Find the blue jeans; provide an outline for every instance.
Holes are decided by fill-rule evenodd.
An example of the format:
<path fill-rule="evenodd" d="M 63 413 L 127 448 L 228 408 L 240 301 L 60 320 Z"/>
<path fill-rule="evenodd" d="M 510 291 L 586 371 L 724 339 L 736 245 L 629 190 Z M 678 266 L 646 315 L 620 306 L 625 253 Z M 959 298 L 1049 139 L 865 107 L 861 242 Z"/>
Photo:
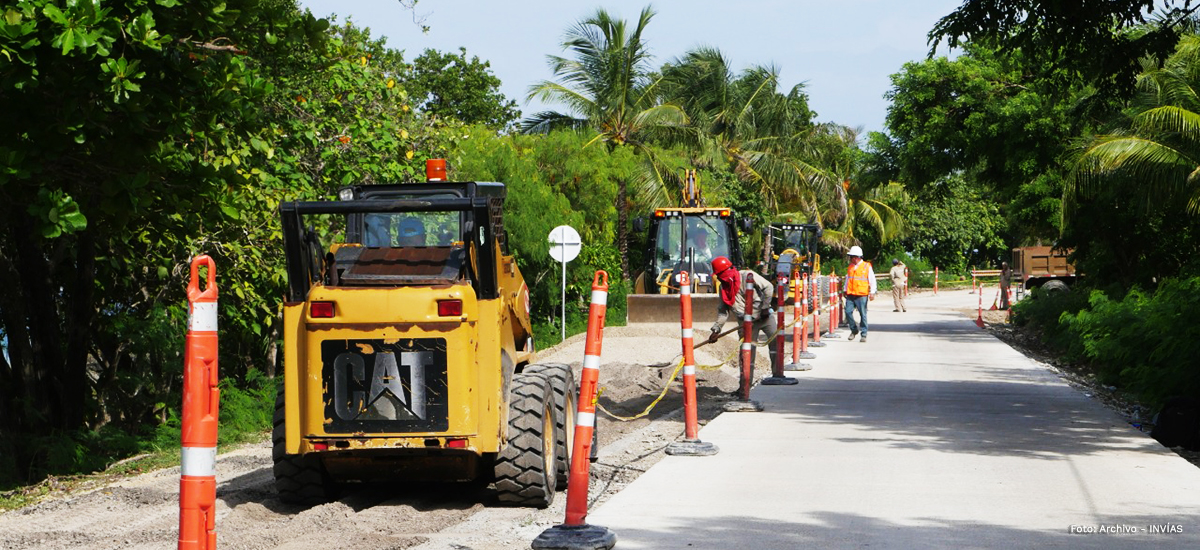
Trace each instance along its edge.
<path fill-rule="evenodd" d="M 867 336 L 868 326 L 867 314 L 868 300 L 868 296 L 857 296 L 847 295 L 845 299 L 845 312 L 846 322 L 850 329 L 851 333 L 860 333 L 864 336 Z M 861 330 L 859 324 L 855 322 L 853 314 L 856 309 L 860 312 Z"/>

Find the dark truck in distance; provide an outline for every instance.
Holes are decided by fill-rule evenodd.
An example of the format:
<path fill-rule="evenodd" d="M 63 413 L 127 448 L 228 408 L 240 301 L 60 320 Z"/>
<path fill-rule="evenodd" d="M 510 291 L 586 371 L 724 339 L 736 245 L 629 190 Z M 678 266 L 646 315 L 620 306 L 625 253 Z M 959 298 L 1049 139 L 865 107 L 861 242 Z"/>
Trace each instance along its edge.
<path fill-rule="evenodd" d="M 1012 249 L 1012 269 L 1013 277 L 1012 282 L 1020 292 L 1040 287 L 1047 291 L 1067 290 L 1076 280 L 1078 276 L 1074 267 L 1067 258 L 1071 251 L 1050 246 L 1026 246 Z"/>

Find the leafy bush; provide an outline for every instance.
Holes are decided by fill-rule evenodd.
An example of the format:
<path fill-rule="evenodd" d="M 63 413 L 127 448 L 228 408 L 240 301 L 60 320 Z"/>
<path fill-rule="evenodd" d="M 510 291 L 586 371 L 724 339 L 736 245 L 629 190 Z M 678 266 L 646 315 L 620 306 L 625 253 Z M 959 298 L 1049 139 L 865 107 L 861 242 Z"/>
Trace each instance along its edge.
<path fill-rule="evenodd" d="M 1200 319 L 1194 315 L 1200 308 L 1200 276 L 1187 279 L 1167 279 L 1152 292 L 1131 288 L 1120 300 L 1111 296 L 1122 292 L 1076 289 L 1069 292 L 1045 293 L 1035 290 L 1032 298 L 1013 305 L 1014 324 L 1033 327 L 1042 334 L 1043 341 L 1072 360 L 1085 362 L 1094 367 L 1100 382 L 1127 390 L 1149 404 L 1157 404 L 1174 395 L 1200 395 L 1200 369 L 1195 368 L 1195 358 L 1200 355 Z"/>
<path fill-rule="evenodd" d="M 1183 280 L 1167 279 L 1151 295 L 1134 288 L 1121 301 L 1111 300 L 1104 292 L 1094 291 L 1089 296 L 1089 308 L 1073 313 L 1063 312 L 1060 322 L 1072 341 L 1070 351 L 1095 363 L 1101 382 L 1125 388 L 1152 403 L 1159 403 L 1174 395 L 1200 395 L 1200 370 L 1195 367 L 1195 358 L 1200 355 L 1200 321 L 1194 314 L 1200 310 L 1200 276 Z"/>

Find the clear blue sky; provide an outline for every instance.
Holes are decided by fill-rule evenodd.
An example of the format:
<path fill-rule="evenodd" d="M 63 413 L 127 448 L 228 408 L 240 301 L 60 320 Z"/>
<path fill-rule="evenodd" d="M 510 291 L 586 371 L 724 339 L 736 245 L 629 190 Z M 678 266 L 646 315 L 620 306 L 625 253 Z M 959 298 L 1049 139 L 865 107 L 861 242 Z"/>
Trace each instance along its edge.
<path fill-rule="evenodd" d="M 567 29 L 600 7 L 632 23 L 648 3 L 658 12 L 644 33 L 656 67 L 701 44 L 721 49 L 737 71 L 754 64 L 773 64 L 781 69 L 781 90 L 785 92 L 797 83 L 805 83 L 811 106 L 818 114 L 818 120 L 863 127 L 865 131 L 883 131 L 887 105 L 883 96 L 891 87 L 889 76 L 899 71 L 904 62 L 923 59 L 928 51 L 926 34 L 936 21 L 958 7 L 963 0 L 744 0 L 740 2 L 706 0 L 573 2 L 561 0 L 420 0 L 414 12 L 406 10 L 395 0 L 300 0 L 301 5 L 320 17 L 335 13 L 371 29 L 373 36 L 385 36 L 389 47 L 405 51 L 405 59 L 413 59 L 427 48 L 453 52 L 464 46 L 469 54 L 490 61 L 493 72 L 503 81 L 501 92 L 518 103 L 524 115 L 543 109 L 545 105 L 525 103 L 531 84 L 552 78 L 545 56 L 562 54 L 561 43 Z M 415 13 L 432 29 L 423 35 L 413 19 Z"/>

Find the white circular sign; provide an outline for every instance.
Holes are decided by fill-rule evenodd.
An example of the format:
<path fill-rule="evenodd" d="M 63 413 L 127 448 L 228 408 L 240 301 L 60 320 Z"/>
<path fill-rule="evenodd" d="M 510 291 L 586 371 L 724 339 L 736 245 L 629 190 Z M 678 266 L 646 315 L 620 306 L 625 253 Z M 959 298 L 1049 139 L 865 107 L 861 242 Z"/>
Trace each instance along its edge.
<path fill-rule="evenodd" d="M 566 225 L 562 225 L 553 229 L 550 233 L 548 238 L 550 243 L 550 255 L 557 261 L 565 263 L 575 259 L 578 255 L 581 249 L 581 238 L 577 231 L 571 227 Z"/>

